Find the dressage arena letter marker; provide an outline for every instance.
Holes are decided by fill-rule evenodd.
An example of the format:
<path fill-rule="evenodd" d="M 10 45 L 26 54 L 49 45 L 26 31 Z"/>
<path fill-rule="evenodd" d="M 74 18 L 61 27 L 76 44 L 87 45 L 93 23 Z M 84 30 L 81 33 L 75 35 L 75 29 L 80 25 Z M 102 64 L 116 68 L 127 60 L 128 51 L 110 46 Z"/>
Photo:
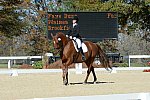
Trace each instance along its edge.
<path fill-rule="evenodd" d="M 115 69 L 113 66 L 113 71 L 112 69 L 111 73 L 117 73 L 116 67 Z"/>
<path fill-rule="evenodd" d="M 82 63 L 75 63 L 76 73 L 77 74 L 82 74 Z"/>
<path fill-rule="evenodd" d="M 11 76 L 18 76 L 18 74 L 17 70 L 12 70 Z"/>

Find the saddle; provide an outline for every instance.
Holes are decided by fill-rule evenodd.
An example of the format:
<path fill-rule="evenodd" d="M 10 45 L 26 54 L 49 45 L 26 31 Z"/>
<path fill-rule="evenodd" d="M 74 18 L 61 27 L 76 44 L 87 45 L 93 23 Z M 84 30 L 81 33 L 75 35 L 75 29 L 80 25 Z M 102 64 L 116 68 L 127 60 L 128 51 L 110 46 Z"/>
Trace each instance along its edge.
<path fill-rule="evenodd" d="M 74 40 L 72 38 L 72 41 L 76 51 L 79 52 L 78 47 L 78 43 Z M 82 48 L 84 53 L 88 51 L 88 49 L 84 42 L 82 42 Z"/>

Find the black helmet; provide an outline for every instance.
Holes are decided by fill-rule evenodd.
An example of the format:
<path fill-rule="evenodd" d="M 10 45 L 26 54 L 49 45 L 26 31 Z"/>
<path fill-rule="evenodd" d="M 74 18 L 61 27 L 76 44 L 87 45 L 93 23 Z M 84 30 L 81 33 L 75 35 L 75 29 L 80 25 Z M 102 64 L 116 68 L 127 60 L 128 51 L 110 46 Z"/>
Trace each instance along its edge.
<path fill-rule="evenodd" d="M 59 3 L 63 2 L 61 0 L 57 0 L 58 4 Z"/>
<path fill-rule="evenodd" d="M 74 15 L 73 20 L 76 20 L 77 23 L 79 21 L 79 19 L 76 15 L 75 17 Z"/>

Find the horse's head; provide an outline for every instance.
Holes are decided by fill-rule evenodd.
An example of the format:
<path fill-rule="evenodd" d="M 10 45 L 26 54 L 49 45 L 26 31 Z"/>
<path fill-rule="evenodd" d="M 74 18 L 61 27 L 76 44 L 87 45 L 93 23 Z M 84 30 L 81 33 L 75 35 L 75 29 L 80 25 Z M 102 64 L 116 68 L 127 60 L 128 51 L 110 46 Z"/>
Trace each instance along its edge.
<path fill-rule="evenodd" d="M 60 49 L 60 48 L 65 46 L 68 42 L 68 40 L 66 36 L 64 36 L 66 35 L 61 32 L 57 32 L 59 33 L 56 33 L 55 37 L 52 33 L 51 35 L 53 39 L 53 44 L 55 49 Z"/>

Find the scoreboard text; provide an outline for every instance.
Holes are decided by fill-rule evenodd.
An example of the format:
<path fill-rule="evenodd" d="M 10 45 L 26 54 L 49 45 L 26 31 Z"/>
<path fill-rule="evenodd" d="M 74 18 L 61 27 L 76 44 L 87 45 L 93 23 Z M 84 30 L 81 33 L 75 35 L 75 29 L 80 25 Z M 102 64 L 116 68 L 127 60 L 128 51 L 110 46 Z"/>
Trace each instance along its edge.
<path fill-rule="evenodd" d="M 82 38 L 89 39 L 94 39 L 98 40 L 106 38 L 117 38 L 117 27 L 118 29 L 117 21 L 118 17 L 116 12 L 49 12 L 48 15 L 48 37 L 51 38 L 50 35 L 51 33 L 56 34 L 58 32 L 62 32 L 66 34 L 68 34 L 67 33 L 69 29 L 72 25 L 72 20 L 74 16 L 78 16 L 79 20 L 80 29 L 80 33 L 82 37 Z"/>

